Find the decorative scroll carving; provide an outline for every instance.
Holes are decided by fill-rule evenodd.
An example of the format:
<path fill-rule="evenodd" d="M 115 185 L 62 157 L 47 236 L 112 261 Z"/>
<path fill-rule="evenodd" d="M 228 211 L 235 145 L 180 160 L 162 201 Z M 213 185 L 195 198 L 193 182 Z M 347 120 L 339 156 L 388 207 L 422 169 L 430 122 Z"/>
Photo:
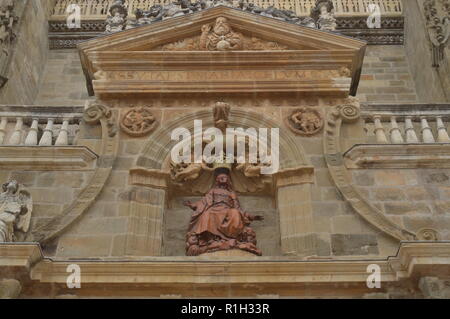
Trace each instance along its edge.
<path fill-rule="evenodd" d="M 126 133 L 131 136 L 138 137 L 144 136 L 150 133 L 157 125 L 156 119 L 152 113 L 148 108 L 142 107 L 135 107 L 125 113 L 120 122 L 120 126 L 122 130 Z"/>
<path fill-rule="evenodd" d="M 116 123 L 116 115 L 109 109 L 103 105 L 94 102 L 86 108 L 83 118 L 85 122 L 90 125 L 95 125 L 100 123 L 102 128 L 102 145 L 97 166 L 93 175 L 87 186 L 82 190 L 74 201 L 59 215 L 53 218 L 48 222 L 40 227 L 32 231 L 30 235 L 30 240 L 39 242 L 42 244 L 46 243 L 62 233 L 84 214 L 94 202 L 101 192 L 105 184 L 109 177 L 117 155 L 118 147 L 118 137 Z"/>
<path fill-rule="evenodd" d="M 247 251 L 257 255 L 262 255 L 261 251 L 256 247 L 256 235 L 253 229 L 249 227 L 251 222 L 257 220 L 263 220 L 263 216 L 254 216 L 244 211 L 240 206 L 238 198 L 232 187 L 228 168 L 218 167 L 215 172 L 215 184 L 200 201 L 193 203 L 188 201 L 183 204 L 195 211 L 191 218 L 190 224 L 186 238 L 186 255 L 190 256 L 194 256 L 209 252 L 221 250 L 239 249 Z"/>
<path fill-rule="evenodd" d="M 444 58 L 444 51 L 449 41 L 450 35 L 450 0 L 427 0 L 423 3 L 426 22 L 426 24 L 432 47 L 433 67 L 439 67 L 441 62 Z"/>
<path fill-rule="evenodd" d="M 0 89 L 4 86 L 7 81 L 6 72 L 7 66 L 10 59 L 11 49 L 12 44 L 15 37 L 13 30 L 14 25 L 18 22 L 19 18 L 14 14 L 14 4 L 13 0 L 0 0 Z"/>
<path fill-rule="evenodd" d="M 22 239 L 24 233 L 28 232 L 30 226 L 31 216 L 33 208 L 33 202 L 30 193 L 21 185 L 17 181 L 13 180 L 2 185 L 2 192 L 0 195 L 0 242 L 12 242 Z"/>
<path fill-rule="evenodd" d="M 435 241 L 439 240 L 439 234 L 435 229 L 429 228 L 421 228 L 417 233 L 417 239 L 421 240 L 430 241 Z"/>
<path fill-rule="evenodd" d="M 311 108 L 303 108 L 305 107 L 294 110 L 286 119 L 286 122 L 288 127 L 295 133 L 300 135 L 309 136 L 313 135 L 317 133 L 323 129 L 324 123 L 323 118 L 319 111 Z"/>
<path fill-rule="evenodd" d="M 401 240 L 412 240 L 418 238 L 414 234 L 394 223 L 380 211 L 366 200 L 351 183 L 351 178 L 347 170 L 344 165 L 343 157 L 340 147 L 340 130 L 342 122 L 351 123 L 357 121 L 360 116 L 360 109 L 356 99 L 349 99 L 350 104 L 340 105 L 330 110 L 327 116 L 326 128 L 324 132 L 324 146 L 326 162 L 333 180 L 342 195 L 358 214 L 371 224 L 394 238 Z"/>

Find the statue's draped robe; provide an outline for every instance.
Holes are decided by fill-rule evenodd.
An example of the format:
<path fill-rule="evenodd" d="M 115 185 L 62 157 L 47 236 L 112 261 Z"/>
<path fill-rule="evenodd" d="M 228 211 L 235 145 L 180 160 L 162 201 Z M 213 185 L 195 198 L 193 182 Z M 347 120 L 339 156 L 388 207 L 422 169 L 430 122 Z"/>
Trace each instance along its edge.
<path fill-rule="evenodd" d="M 242 233 L 247 222 L 246 217 L 242 211 L 235 192 L 222 188 L 213 188 L 205 195 L 203 199 L 194 204 L 197 206 L 195 212 L 192 216 L 189 228 L 189 232 L 199 235 L 209 233 L 218 236 L 224 240 L 235 239 Z"/>

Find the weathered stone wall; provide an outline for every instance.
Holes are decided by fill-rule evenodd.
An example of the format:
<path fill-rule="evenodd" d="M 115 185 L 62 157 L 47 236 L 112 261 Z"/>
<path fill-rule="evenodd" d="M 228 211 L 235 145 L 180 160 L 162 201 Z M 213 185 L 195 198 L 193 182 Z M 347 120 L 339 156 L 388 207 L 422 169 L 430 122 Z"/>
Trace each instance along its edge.
<path fill-rule="evenodd" d="M 450 170 L 446 169 L 365 169 L 352 171 L 353 181 L 369 200 L 373 203 L 390 218 L 398 224 L 415 233 L 422 228 L 432 228 L 437 230 L 444 241 L 450 239 L 450 201 L 449 197 L 450 193 Z"/>
<path fill-rule="evenodd" d="M 414 80 L 410 71 L 410 66 L 408 62 L 406 49 L 404 46 L 390 45 L 375 46 L 368 46 L 366 50 L 361 78 L 357 96 L 362 102 L 376 103 L 391 102 L 405 103 L 418 101 Z"/>
<path fill-rule="evenodd" d="M 48 20 L 50 8 L 53 8 L 54 0 L 42 0 L 38 1 L 30 0 L 25 1 L 20 1 L 17 6 L 19 10 L 24 13 L 20 16 L 19 27 L 17 33 L 17 37 L 12 54 L 12 59 L 7 76 L 9 79 L 5 86 L 0 90 L 0 104 L 34 104 L 40 85 L 44 68 L 45 68 L 49 49 L 48 40 Z"/>
<path fill-rule="evenodd" d="M 84 105 L 85 101 L 89 98 L 86 87 L 85 80 L 77 50 L 51 50 L 49 53 L 48 61 L 43 72 L 43 80 L 35 104 L 38 105 L 59 105 L 63 106 Z"/>

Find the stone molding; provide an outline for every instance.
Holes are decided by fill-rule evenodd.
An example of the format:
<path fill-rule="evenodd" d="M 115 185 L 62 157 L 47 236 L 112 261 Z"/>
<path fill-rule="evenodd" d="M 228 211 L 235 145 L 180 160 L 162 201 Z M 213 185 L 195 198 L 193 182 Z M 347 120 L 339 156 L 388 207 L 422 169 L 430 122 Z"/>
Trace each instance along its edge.
<path fill-rule="evenodd" d="M 62 170 L 66 171 L 81 170 L 91 170 L 95 168 L 98 155 L 85 146 L 0 146 L 0 169 L 11 170 L 21 170 L 25 171 L 36 170 L 46 170 L 57 171 Z"/>
<path fill-rule="evenodd" d="M 367 267 L 371 264 L 380 265 L 382 285 L 401 285 L 405 280 L 421 276 L 441 277 L 448 273 L 450 265 L 450 241 L 440 242 L 401 242 L 397 255 L 386 258 L 369 260 L 333 258 L 328 259 L 289 257 L 212 257 L 207 255 L 195 257 L 149 257 L 91 260 L 53 260 L 44 258 L 38 244 L 15 244 L 11 245 L 1 244 L 0 270 L 8 266 L 13 258 L 7 256 L 21 256 L 21 260 L 34 260 L 30 273 L 31 280 L 30 284 L 66 286 L 68 264 L 76 263 L 81 266 L 83 279 L 82 285 L 86 285 L 83 292 L 88 296 L 91 289 L 109 286 L 108 293 L 120 296 L 127 295 L 127 285 L 135 287 L 146 287 L 150 285 L 165 285 L 169 294 L 186 290 L 186 294 L 196 293 L 191 287 L 206 288 L 197 292 L 198 296 L 207 296 L 207 288 L 219 284 L 229 285 L 231 289 L 239 290 L 243 283 L 257 285 L 262 288 L 288 292 L 293 283 L 297 286 L 307 285 L 311 288 L 327 285 L 339 290 L 350 284 L 363 287 L 367 291 L 366 282 L 368 274 Z M 247 294 L 253 293 L 247 290 Z"/>
<path fill-rule="evenodd" d="M 382 168 L 387 169 L 406 168 L 410 169 L 427 168 L 450 168 L 450 144 L 446 143 L 437 143 L 433 144 L 356 144 L 343 154 L 345 166 L 349 169 L 372 168 Z"/>

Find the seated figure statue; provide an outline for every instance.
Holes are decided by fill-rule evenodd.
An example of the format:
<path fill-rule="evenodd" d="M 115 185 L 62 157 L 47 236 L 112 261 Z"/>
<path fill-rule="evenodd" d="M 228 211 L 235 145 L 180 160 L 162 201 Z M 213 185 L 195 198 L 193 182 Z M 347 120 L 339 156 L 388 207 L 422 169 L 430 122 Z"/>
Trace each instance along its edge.
<path fill-rule="evenodd" d="M 215 170 L 216 177 L 214 186 L 211 189 L 201 200 L 195 203 L 188 201 L 184 202 L 184 205 L 194 210 L 189 226 L 186 241 L 186 254 L 192 256 L 220 250 L 241 249 L 257 255 L 262 255 L 261 251 L 256 247 L 256 235 L 252 228 L 249 226 L 252 221 L 259 220 L 263 220 L 263 216 L 254 216 L 244 211 L 241 207 L 237 196 L 232 187 L 228 169 L 222 167 Z"/>

